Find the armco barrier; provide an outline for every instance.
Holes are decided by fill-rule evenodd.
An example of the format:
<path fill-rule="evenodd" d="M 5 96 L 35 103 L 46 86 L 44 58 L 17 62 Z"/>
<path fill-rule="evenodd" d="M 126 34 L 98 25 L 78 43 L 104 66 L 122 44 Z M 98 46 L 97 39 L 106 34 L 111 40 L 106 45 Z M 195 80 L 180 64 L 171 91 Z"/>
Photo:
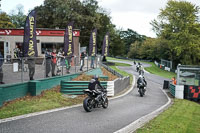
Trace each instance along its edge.
<path fill-rule="evenodd" d="M 35 80 L 29 82 L 19 83 L 7 85 L 1 85 L 0 88 L 0 106 L 2 106 L 4 102 L 13 100 L 17 98 L 20 98 L 25 96 L 29 93 L 31 94 L 29 95 L 35 96 L 41 94 L 42 91 L 45 90 L 49 89 L 58 85 L 59 85 L 61 80 L 71 80 L 81 74 L 78 73 L 76 74 L 74 74 L 62 76 L 58 76 L 45 79 Z"/>
<path fill-rule="evenodd" d="M 67 94 L 71 94 L 75 95 L 80 94 L 80 95 L 84 93 L 83 92 L 84 89 L 88 89 L 88 87 L 89 81 L 68 81 L 62 80 L 61 83 L 61 93 Z M 101 85 L 105 87 L 106 89 L 107 87 L 107 81 L 101 81 L 101 83 L 100 81 Z M 108 92 L 109 94 L 109 89 Z"/>

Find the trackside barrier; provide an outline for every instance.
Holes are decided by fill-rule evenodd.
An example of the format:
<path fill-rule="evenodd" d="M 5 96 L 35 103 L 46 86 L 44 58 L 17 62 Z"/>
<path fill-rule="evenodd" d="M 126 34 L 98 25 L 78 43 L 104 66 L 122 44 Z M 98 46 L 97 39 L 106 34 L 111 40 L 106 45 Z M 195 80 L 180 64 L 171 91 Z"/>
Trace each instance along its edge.
<path fill-rule="evenodd" d="M 84 94 L 83 91 L 83 90 L 88 89 L 88 87 L 89 81 L 70 81 L 62 80 L 61 83 L 61 93 L 68 94 L 76 95 L 80 95 Z M 108 88 L 107 87 L 107 81 L 102 81 L 100 82 L 103 87 L 107 88 L 108 94 L 109 94 L 111 90 Z"/>
<path fill-rule="evenodd" d="M 174 84 L 170 84 L 170 92 L 173 97 L 175 97 L 175 85 Z"/>
<path fill-rule="evenodd" d="M 108 66 L 104 64 L 101 63 L 100 65 L 102 66 L 107 70 L 113 74 L 119 76 L 117 77 L 123 78 L 123 75 L 122 75 L 116 71 L 112 69 Z"/>
<path fill-rule="evenodd" d="M 59 85 L 61 80 L 68 80 L 68 81 L 74 78 L 75 78 L 81 74 L 79 73 L 75 74 L 74 74 L 62 76 L 57 76 L 45 79 L 35 80 L 27 82 L 11 84 L 7 85 L 1 85 L 0 88 L 0 106 L 2 106 L 4 102 L 10 101 L 16 99 L 16 98 L 20 98 L 26 96 L 28 94 L 32 95 L 33 96 L 40 95 L 42 91 L 49 89 L 58 85 Z"/>

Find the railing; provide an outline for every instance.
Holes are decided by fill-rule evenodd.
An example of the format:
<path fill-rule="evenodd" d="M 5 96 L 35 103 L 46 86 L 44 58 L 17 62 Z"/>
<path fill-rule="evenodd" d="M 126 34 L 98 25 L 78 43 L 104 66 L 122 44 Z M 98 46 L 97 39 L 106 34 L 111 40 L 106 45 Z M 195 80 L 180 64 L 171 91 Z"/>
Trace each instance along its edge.
<path fill-rule="evenodd" d="M 88 71 L 92 69 L 94 69 L 90 67 L 91 65 L 91 57 L 86 56 L 84 60 L 84 64 L 82 69 L 83 71 L 80 70 L 82 64 L 80 58 L 76 57 L 72 57 L 69 69 L 67 69 L 66 60 L 65 58 L 56 57 L 57 61 L 53 64 L 51 59 L 52 58 L 48 59 L 44 57 L 37 57 L 31 58 L 27 57 L 13 58 L 0 58 L 2 65 L 0 65 L 0 84 L 6 83 L 4 84 L 18 83 L 25 82 L 34 79 L 36 80 L 41 79 L 45 79 L 50 77 L 59 76 L 63 76 L 65 75 L 79 73 L 84 71 Z M 94 68 L 96 68 L 100 67 L 99 66 L 100 57 L 96 57 L 94 61 Z"/>

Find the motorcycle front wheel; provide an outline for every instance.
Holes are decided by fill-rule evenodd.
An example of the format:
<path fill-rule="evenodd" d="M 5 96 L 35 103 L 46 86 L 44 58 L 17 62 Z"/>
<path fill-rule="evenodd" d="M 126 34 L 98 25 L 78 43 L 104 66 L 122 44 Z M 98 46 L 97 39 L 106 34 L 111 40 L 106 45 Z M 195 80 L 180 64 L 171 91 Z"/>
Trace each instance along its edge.
<path fill-rule="evenodd" d="M 103 108 L 107 108 L 108 106 L 108 98 L 106 97 L 107 98 L 103 101 L 102 106 Z"/>
<path fill-rule="evenodd" d="M 83 104 L 83 108 L 84 108 L 86 112 L 91 112 L 93 108 L 92 99 L 89 97 L 88 97 L 84 99 Z"/>

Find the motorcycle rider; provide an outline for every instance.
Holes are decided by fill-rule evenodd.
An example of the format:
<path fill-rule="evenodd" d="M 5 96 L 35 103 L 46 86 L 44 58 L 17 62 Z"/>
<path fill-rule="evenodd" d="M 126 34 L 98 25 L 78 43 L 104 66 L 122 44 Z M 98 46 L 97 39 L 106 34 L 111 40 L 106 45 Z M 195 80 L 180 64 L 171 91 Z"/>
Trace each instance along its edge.
<path fill-rule="evenodd" d="M 95 92 L 97 95 L 98 96 L 94 99 L 98 101 L 102 96 L 103 95 L 103 91 L 104 87 L 102 86 L 101 85 L 98 79 L 100 78 L 96 75 L 94 76 L 93 77 L 90 82 L 88 86 L 88 89 Z"/>
<path fill-rule="evenodd" d="M 147 85 L 147 83 L 144 77 L 145 76 L 139 75 L 137 82 L 137 88 L 139 88 L 139 84 L 142 83 L 145 88 Z M 146 91 L 146 90 L 145 89 L 145 91 Z"/>

